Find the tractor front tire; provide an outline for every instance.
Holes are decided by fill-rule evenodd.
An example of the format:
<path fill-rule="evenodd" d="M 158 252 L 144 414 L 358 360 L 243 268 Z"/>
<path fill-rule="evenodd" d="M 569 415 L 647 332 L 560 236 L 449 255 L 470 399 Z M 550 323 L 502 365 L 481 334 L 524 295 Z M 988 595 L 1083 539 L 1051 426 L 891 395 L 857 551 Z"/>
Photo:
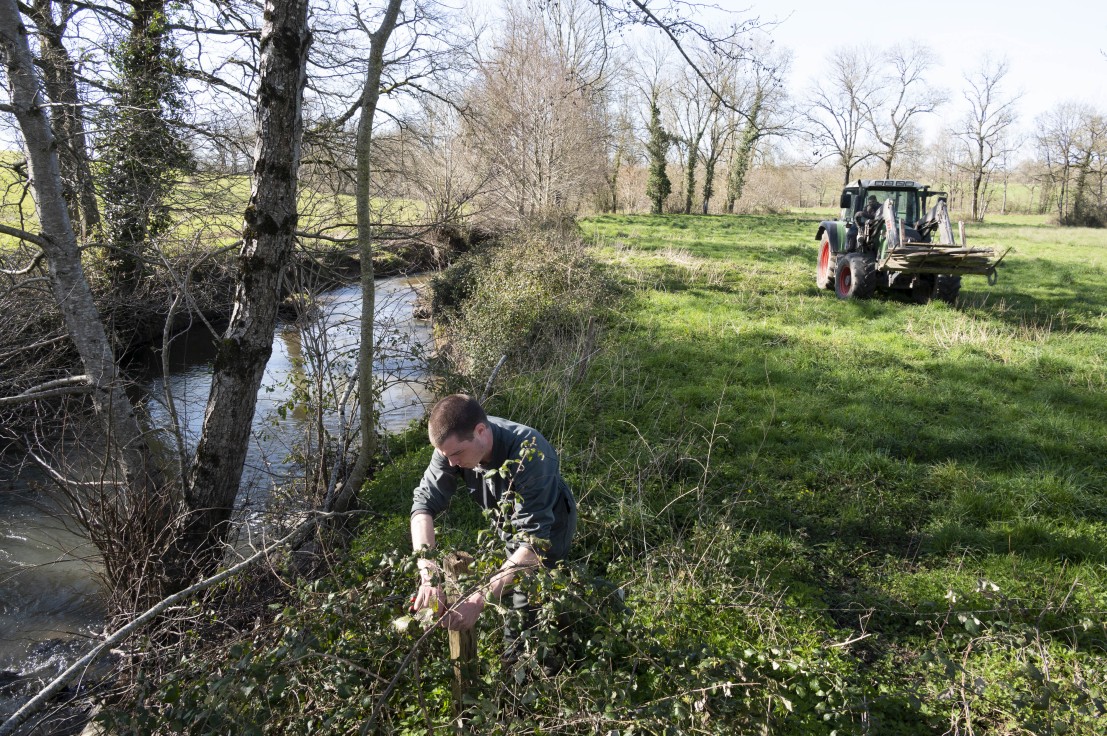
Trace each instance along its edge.
<path fill-rule="evenodd" d="M 875 261 L 859 253 L 850 253 L 839 258 L 835 272 L 834 279 L 835 293 L 839 299 L 865 299 L 872 295 L 876 287 Z"/>
<path fill-rule="evenodd" d="M 961 287 L 961 277 L 952 275 L 937 275 L 934 290 L 934 297 L 952 306 L 956 303 Z"/>
<path fill-rule="evenodd" d="M 836 255 L 833 253 L 828 234 L 824 231 L 819 249 L 818 256 L 816 278 L 817 288 L 829 290 L 834 288 L 834 280 Z"/>

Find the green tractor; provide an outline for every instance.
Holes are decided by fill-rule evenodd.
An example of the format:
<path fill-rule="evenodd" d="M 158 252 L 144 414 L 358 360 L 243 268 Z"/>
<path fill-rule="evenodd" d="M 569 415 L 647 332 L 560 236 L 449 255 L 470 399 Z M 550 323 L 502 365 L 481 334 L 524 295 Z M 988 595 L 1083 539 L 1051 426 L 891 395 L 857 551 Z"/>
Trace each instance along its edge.
<path fill-rule="evenodd" d="M 820 242 L 816 278 L 819 288 L 833 290 L 840 299 L 869 298 L 878 288 L 907 291 L 916 302 L 924 303 L 937 299 L 953 304 L 959 295 L 962 275 L 975 274 L 986 276 L 990 285 L 997 279 L 996 268 L 1003 256 L 996 258 L 992 248 L 970 248 L 966 246 L 963 223 L 959 223 L 959 243 L 955 242 L 944 193 L 910 180 L 858 180 L 843 189 L 840 202 L 841 214 L 838 220 L 821 222 L 816 237 Z"/>

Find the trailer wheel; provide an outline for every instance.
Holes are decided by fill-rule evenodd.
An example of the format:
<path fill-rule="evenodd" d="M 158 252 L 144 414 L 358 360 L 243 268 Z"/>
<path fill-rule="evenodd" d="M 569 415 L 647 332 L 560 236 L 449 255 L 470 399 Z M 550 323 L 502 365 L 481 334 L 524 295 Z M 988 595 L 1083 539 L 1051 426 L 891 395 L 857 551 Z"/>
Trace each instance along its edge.
<path fill-rule="evenodd" d="M 849 299 L 853 298 L 862 299 L 870 297 L 876 288 L 875 262 L 859 253 L 850 253 L 839 258 L 835 273 L 834 282 L 836 295 L 841 299 Z"/>
<path fill-rule="evenodd" d="M 961 286 L 961 277 L 952 275 L 937 275 L 934 290 L 934 297 L 953 306 L 956 303 Z"/>
<path fill-rule="evenodd" d="M 824 289 L 829 290 L 834 288 L 835 256 L 832 250 L 828 234 L 824 231 L 819 249 L 816 276 L 816 281 L 818 289 Z"/>

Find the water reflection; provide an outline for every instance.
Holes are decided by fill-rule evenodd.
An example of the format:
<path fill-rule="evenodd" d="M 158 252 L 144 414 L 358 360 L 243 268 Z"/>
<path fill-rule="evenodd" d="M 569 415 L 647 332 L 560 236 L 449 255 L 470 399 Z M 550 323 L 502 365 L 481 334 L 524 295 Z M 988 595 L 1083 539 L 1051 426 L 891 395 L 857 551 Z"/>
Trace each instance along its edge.
<path fill-rule="evenodd" d="M 264 491 L 300 470 L 294 459 L 298 445 L 310 441 L 314 413 L 306 398 L 315 383 L 321 384 L 328 396 L 342 398 L 354 373 L 360 338 L 361 289 L 356 285 L 336 289 L 320 297 L 319 310 L 304 330 L 287 323 L 278 329 L 259 395 L 243 479 L 244 488 Z M 401 430 L 424 415 L 429 394 L 425 386 L 425 357 L 432 341 L 429 326 L 411 316 L 419 280 L 398 278 L 377 281 L 375 329 L 379 339 L 373 368 L 381 390 L 379 407 L 382 427 L 389 431 Z M 210 387 L 215 345 L 206 329 L 186 332 L 171 345 L 169 383 L 188 449 L 194 448 L 202 425 L 205 404 Z M 160 375 L 149 381 L 147 409 L 154 426 L 170 426 L 169 412 L 164 397 L 164 381 Z M 332 409 L 323 416 L 324 428 L 335 435 L 340 431 L 339 414 Z M 349 406 L 345 415 L 348 421 L 352 414 Z"/>

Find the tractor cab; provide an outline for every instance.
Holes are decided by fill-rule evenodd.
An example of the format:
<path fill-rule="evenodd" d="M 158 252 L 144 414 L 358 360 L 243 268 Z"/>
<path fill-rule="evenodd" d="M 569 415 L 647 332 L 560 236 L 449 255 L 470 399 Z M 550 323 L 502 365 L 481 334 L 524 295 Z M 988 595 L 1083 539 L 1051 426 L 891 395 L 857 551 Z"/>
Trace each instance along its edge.
<path fill-rule="evenodd" d="M 857 180 L 855 184 L 845 187 L 841 197 L 841 220 L 854 227 L 864 228 L 866 221 L 872 219 L 871 210 L 866 210 L 866 203 L 874 201 L 882 207 L 888 200 L 892 200 L 896 221 L 903 223 L 907 240 L 926 243 L 933 228 L 927 226 L 933 218 L 926 216 L 928 200 L 932 197 L 944 197 L 945 192 L 931 191 L 928 186 L 909 180 Z M 850 240 L 856 242 L 857 232 L 851 233 Z"/>

